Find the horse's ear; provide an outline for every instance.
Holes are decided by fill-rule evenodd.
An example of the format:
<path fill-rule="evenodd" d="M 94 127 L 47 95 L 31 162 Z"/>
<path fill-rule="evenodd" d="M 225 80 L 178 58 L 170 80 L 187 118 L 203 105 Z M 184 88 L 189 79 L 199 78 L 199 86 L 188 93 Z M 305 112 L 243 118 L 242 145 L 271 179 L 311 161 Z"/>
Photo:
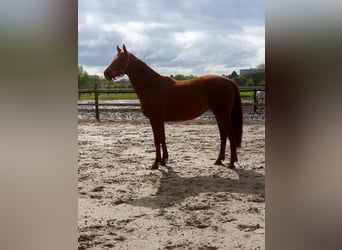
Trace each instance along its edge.
<path fill-rule="evenodd" d="M 120 53 L 121 51 L 120 47 L 117 45 L 117 52 Z"/>
<path fill-rule="evenodd" d="M 124 44 L 123 43 L 123 48 L 124 52 L 126 52 L 127 54 L 127 50 Z"/>

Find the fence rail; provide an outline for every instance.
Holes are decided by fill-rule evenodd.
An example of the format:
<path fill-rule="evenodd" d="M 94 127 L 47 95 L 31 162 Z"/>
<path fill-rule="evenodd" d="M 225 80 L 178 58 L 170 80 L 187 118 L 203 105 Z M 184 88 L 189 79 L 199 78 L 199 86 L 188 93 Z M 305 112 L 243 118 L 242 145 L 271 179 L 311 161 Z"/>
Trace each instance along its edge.
<path fill-rule="evenodd" d="M 124 88 L 102 89 L 97 89 L 96 87 L 93 89 L 79 89 L 78 92 L 79 96 L 82 94 L 94 94 L 94 103 L 78 103 L 78 106 L 94 106 L 95 108 L 95 115 L 97 120 L 101 119 L 100 118 L 100 113 L 99 106 L 125 106 L 128 111 L 132 109 L 126 107 L 135 107 L 140 106 L 140 103 L 114 103 L 116 104 L 108 103 L 99 103 L 99 98 L 97 97 L 101 94 L 110 94 L 114 93 L 118 94 L 123 93 L 135 93 L 134 89 L 132 88 Z M 243 106 L 252 106 L 255 108 L 253 109 L 256 114 L 257 110 L 258 105 L 259 106 L 263 106 L 266 104 L 264 103 L 259 103 L 258 104 L 256 95 L 257 91 L 265 91 L 265 87 L 263 86 L 250 86 L 246 87 L 239 87 L 239 91 L 242 92 L 248 92 L 253 91 L 253 102 L 251 103 L 242 103 Z"/>

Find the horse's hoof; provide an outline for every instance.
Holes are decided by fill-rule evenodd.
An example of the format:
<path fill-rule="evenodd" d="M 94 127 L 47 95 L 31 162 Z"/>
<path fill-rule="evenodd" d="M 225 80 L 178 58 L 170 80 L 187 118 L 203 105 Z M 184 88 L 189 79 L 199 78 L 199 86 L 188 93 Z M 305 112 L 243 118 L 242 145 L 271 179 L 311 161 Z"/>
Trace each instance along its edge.
<path fill-rule="evenodd" d="M 219 160 L 216 160 L 214 164 L 217 165 L 223 165 L 222 161 L 218 159 Z"/>
<path fill-rule="evenodd" d="M 158 169 L 158 165 L 156 164 L 155 164 L 151 166 L 151 170 L 155 170 Z"/>
<path fill-rule="evenodd" d="M 235 165 L 233 164 L 235 163 L 230 163 L 228 166 L 229 169 L 236 169 Z"/>
<path fill-rule="evenodd" d="M 160 163 L 160 165 L 165 166 L 167 165 L 169 158 L 168 160 L 168 156 L 164 156 L 166 157 L 163 157 Z"/>

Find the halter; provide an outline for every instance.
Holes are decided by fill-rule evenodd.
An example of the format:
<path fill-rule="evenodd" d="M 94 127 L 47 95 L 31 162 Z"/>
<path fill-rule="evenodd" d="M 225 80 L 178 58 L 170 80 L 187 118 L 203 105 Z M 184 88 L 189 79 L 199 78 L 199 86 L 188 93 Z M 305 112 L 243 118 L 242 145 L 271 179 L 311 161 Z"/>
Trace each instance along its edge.
<path fill-rule="evenodd" d="M 123 70 L 119 71 L 118 70 L 118 75 L 115 74 L 111 68 L 110 69 L 110 70 L 112 73 L 114 77 L 114 80 L 123 76 L 126 74 L 127 69 L 130 58 L 130 54 L 131 53 L 127 52 L 128 53 L 128 57 L 126 65 Z"/>

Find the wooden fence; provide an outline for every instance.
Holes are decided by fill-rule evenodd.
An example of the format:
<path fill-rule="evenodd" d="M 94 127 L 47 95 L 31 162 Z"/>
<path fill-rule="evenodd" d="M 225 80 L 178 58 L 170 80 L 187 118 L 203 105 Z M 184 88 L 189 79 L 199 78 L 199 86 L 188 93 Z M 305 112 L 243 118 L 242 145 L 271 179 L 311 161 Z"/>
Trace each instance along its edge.
<path fill-rule="evenodd" d="M 108 103 L 99 103 L 99 96 L 100 94 L 121 93 L 135 93 L 135 92 L 133 88 L 124 88 L 102 89 L 97 89 L 96 87 L 93 89 L 79 89 L 78 92 L 79 96 L 82 94 L 94 94 L 94 102 L 92 103 L 78 103 L 79 107 L 84 105 L 89 106 L 94 106 L 95 108 L 95 116 L 98 121 L 100 118 L 100 113 L 99 106 L 122 106 L 129 107 L 140 106 L 140 104 L 138 103 L 118 103 L 114 104 Z M 251 103 L 242 103 L 243 106 L 249 106 L 253 105 L 253 109 L 256 114 L 257 110 L 258 105 L 259 106 L 263 106 L 266 104 L 264 103 L 259 103 L 258 104 L 256 95 L 257 91 L 263 91 L 265 90 L 264 86 L 250 86 L 246 87 L 239 87 L 239 91 L 242 92 L 248 92 L 253 91 L 253 102 Z"/>

